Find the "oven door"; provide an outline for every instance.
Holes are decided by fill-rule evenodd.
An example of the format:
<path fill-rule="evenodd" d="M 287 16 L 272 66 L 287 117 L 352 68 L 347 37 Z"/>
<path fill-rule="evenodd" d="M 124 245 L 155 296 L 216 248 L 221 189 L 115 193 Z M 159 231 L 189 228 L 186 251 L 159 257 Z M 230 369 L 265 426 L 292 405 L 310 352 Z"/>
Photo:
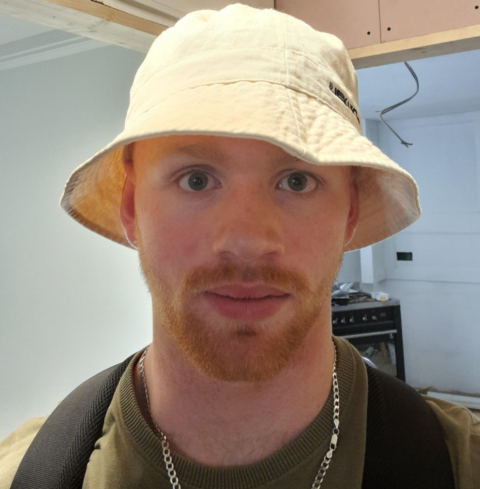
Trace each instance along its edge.
<path fill-rule="evenodd" d="M 367 332 L 355 334 L 349 334 L 341 336 L 355 346 L 365 360 L 367 364 L 374 366 L 382 371 L 405 381 L 405 376 L 403 358 L 403 350 L 400 345 L 401 340 L 396 329 L 379 332 Z"/>

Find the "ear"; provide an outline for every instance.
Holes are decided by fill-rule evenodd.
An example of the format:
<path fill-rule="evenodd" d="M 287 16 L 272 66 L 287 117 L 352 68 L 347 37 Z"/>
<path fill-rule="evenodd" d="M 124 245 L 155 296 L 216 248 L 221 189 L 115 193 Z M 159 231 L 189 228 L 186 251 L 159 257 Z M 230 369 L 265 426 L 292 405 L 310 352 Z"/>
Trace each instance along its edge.
<path fill-rule="evenodd" d="M 120 217 L 125 233 L 125 235 L 132 248 L 137 249 L 136 245 L 135 226 L 135 189 L 133 165 L 131 160 L 124 160 L 124 167 L 126 176 L 123 188 L 120 206 Z"/>
<path fill-rule="evenodd" d="M 357 182 L 357 176 L 358 170 L 356 167 L 352 167 L 351 171 L 350 186 L 350 207 L 346 226 L 344 244 L 344 248 L 346 248 L 353 238 L 354 233 L 359 219 L 359 194 Z"/>

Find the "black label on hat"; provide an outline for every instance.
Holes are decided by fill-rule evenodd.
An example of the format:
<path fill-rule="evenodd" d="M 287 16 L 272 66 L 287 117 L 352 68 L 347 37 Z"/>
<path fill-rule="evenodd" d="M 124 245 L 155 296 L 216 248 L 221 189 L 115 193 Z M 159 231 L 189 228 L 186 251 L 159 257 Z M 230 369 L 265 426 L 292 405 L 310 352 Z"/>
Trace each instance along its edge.
<path fill-rule="evenodd" d="M 360 124 L 360 120 L 358 116 L 358 112 L 356 108 L 353 106 L 349 100 L 343 93 L 340 89 L 334 86 L 332 82 L 330 82 L 329 87 L 331 91 L 335 95 L 350 109 L 357 119 L 357 120 Z"/>

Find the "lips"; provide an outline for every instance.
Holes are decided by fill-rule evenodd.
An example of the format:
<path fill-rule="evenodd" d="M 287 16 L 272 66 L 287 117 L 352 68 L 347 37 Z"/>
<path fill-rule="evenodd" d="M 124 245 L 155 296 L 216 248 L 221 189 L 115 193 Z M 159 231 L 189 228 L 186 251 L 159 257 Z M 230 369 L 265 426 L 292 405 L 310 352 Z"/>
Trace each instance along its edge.
<path fill-rule="evenodd" d="M 210 290 L 207 292 L 235 299 L 259 299 L 271 296 L 272 297 L 278 297 L 286 295 L 285 292 L 270 286 L 262 285 L 255 285 L 251 286 L 245 285 L 230 285 L 216 288 Z"/>
<path fill-rule="evenodd" d="M 280 290 L 270 286 L 262 285 L 245 285 L 231 285 L 218 287 L 205 292 L 204 296 L 207 302 L 214 311 L 227 318 L 242 321 L 257 321 L 266 319 L 276 313 L 288 300 L 290 295 Z"/>

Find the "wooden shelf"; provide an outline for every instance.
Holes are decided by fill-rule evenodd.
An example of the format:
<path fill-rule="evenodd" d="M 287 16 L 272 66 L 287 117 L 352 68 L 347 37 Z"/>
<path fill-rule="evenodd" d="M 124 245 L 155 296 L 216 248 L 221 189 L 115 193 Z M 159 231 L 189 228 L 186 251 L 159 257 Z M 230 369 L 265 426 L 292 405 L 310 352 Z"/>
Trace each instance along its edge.
<path fill-rule="evenodd" d="M 165 30 L 166 26 L 129 14 L 90 0 L 0 0 L 0 12 L 19 18 L 105 42 L 141 52 L 147 52 L 155 37 Z M 349 50 L 352 61 L 357 69 L 471 50 L 480 48 L 480 24 L 468 27 L 401 40 L 386 42 Z M 252 5 L 265 6 L 265 0 L 249 0 L 245 2 Z"/>
<path fill-rule="evenodd" d="M 382 43 L 360 48 L 348 50 L 354 66 L 358 69 L 406 61 L 430 57 L 449 54 L 477 49 L 480 49 L 480 25 L 476 25 L 467 27 L 421 36 L 400 40 Z"/>

